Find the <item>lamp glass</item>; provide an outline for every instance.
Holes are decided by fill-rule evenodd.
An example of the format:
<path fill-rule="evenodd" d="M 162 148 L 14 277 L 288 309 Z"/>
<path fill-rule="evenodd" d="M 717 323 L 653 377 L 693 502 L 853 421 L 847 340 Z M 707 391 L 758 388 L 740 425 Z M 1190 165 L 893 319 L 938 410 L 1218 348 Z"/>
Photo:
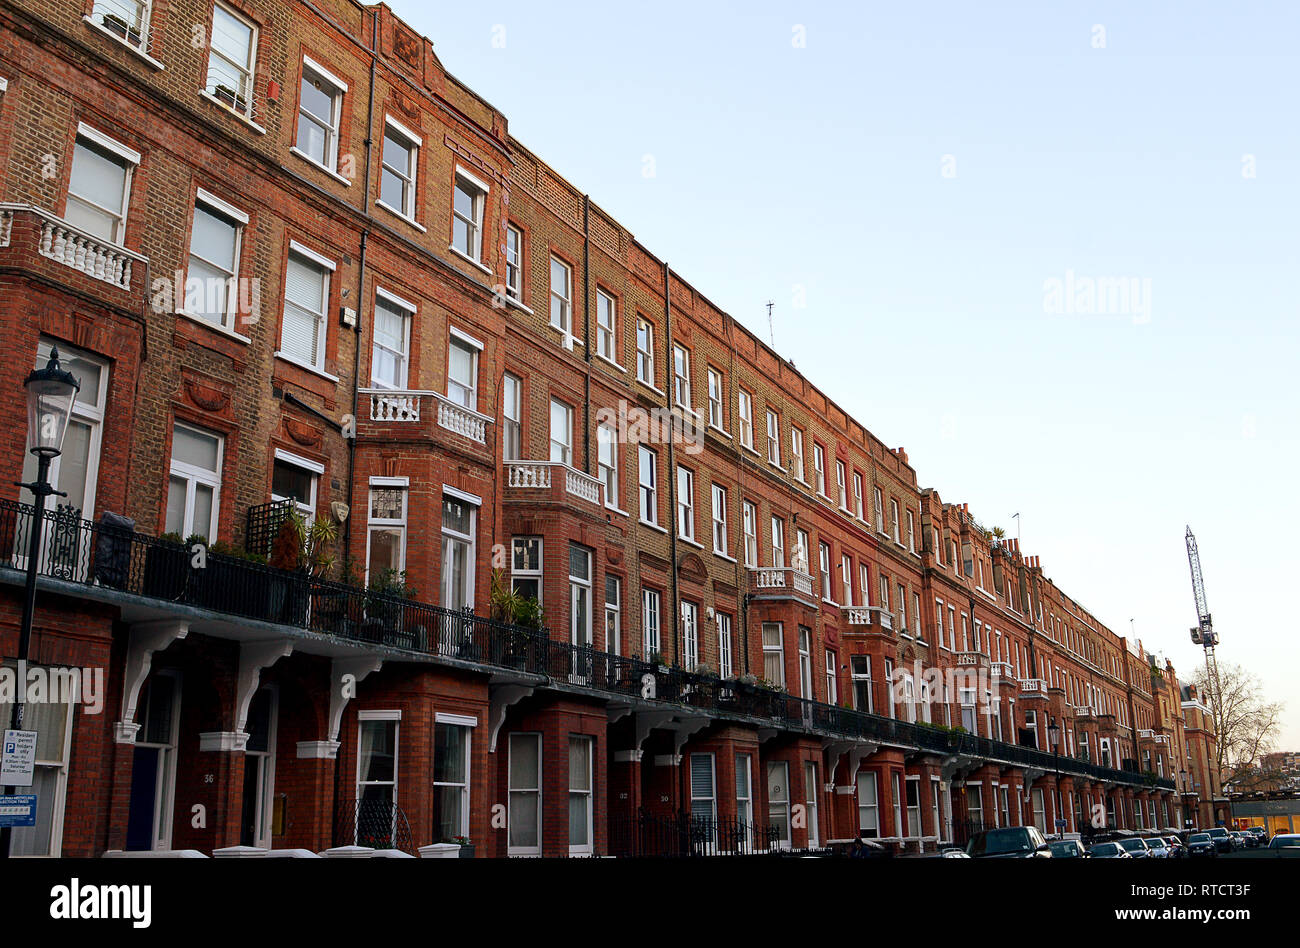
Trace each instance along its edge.
<path fill-rule="evenodd" d="M 51 354 L 47 367 L 32 372 L 26 381 L 28 412 L 27 449 L 34 454 L 51 458 L 60 454 L 79 384 L 72 374 L 61 368 L 56 348 Z"/>

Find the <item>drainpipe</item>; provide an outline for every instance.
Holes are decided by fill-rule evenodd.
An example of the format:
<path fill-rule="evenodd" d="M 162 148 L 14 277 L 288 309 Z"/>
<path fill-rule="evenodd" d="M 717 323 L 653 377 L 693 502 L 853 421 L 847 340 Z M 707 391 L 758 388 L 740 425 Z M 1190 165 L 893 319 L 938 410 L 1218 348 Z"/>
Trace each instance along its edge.
<path fill-rule="evenodd" d="M 677 522 L 676 477 L 674 438 L 670 432 L 668 444 L 668 470 L 670 507 L 669 526 L 671 573 L 671 585 L 673 605 L 673 652 L 674 664 L 680 664 L 680 606 L 678 588 L 678 567 L 677 538 L 679 526 Z M 671 274 L 669 266 L 665 261 L 663 268 L 665 291 L 665 352 L 666 356 L 665 391 L 665 402 L 671 419 L 673 390 L 671 375 L 673 360 L 673 344 L 670 297 L 670 286 Z"/>
<path fill-rule="evenodd" d="M 359 255 L 356 307 L 357 317 L 354 332 L 355 337 L 352 394 L 352 417 L 354 421 L 353 437 L 348 439 L 348 462 L 347 493 L 349 508 L 355 504 L 355 493 L 356 418 L 359 408 L 359 379 L 362 338 L 362 322 L 367 243 L 370 230 L 368 225 L 362 232 Z M 361 210 L 367 221 L 370 216 L 370 190 L 373 144 L 373 126 L 377 61 L 378 11 L 377 6 L 372 14 L 372 33 L 370 47 L 369 91 L 365 148 L 365 166 Z M 344 530 L 344 563 L 350 562 L 352 528 Z"/>
<path fill-rule="evenodd" d="M 590 242 L 589 219 L 589 195 L 584 194 L 583 203 L 583 296 L 585 371 L 584 383 L 583 472 L 590 474 L 592 470 L 590 452 L 591 390 L 591 363 L 593 343 L 591 331 L 590 302 L 589 254 Z"/>

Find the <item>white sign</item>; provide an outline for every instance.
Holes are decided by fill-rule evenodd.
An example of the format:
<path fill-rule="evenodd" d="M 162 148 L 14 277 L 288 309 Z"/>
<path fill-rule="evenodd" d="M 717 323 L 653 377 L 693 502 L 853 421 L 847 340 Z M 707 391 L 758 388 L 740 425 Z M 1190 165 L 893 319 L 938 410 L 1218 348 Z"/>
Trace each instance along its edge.
<path fill-rule="evenodd" d="M 0 747 L 0 786 L 31 786 L 33 782 L 37 737 L 37 731 L 17 730 L 5 730 L 3 734 L 3 743 Z"/>

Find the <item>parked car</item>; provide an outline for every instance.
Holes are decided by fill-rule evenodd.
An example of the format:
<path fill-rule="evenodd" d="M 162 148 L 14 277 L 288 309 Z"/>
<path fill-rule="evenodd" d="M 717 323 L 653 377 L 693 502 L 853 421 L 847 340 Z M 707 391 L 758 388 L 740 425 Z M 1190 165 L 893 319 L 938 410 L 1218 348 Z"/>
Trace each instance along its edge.
<path fill-rule="evenodd" d="M 1170 858 L 1172 854 L 1166 842 L 1162 837 L 1156 836 L 1144 838 L 1144 839 L 1150 854 L 1151 858 Z"/>
<path fill-rule="evenodd" d="M 1207 831 L 1218 852 L 1230 852 L 1234 849 L 1232 837 L 1226 828 L 1222 827 L 1214 827 Z"/>
<path fill-rule="evenodd" d="M 1300 834 L 1276 834 L 1270 841 L 1267 848 L 1270 852 L 1274 851 L 1289 850 L 1300 851 Z"/>
<path fill-rule="evenodd" d="M 1190 835 L 1187 842 L 1187 849 L 1189 857 L 1215 857 L 1218 853 L 1218 845 L 1208 832 L 1198 832 Z"/>
<path fill-rule="evenodd" d="M 1170 851 L 1171 858 L 1185 858 L 1187 855 L 1187 849 L 1185 844 L 1177 835 L 1171 835 L 1165 838 Z"/>
<path fill-rule="evenodd" d="M 1240 831 L 1240 837 L 1244 843 L 1246 849 L 1251 849 L 1259 848 L 1266 845 L 1266 841 L 1258 834 L 1247 829 Z"/>
<path fill-rule="evenodd" d="M 967 844 L 966 853 L 973 858 L 989 857 L 996 858 L 1050 858 L 1052 854 L 1045 839 L 1035 826 L 1022 826 L 986 830 L 976 833 Z"/>
<path fill-rule="evenodd" d="M 1234 850 L 1238 850 L 1246 848 L 1245 834 L 1240 831 L 1229 831 L 1229 835 L 1231 839 L 1231 843 Z"/>
<path fill-rule="evenodd" d="M 1127 851 L 1132 858 L 1148 858 L 1152 855 L 1146 843 L 1146 841 L 1139 837 L 1131 837 L 1119 840 L 1119 845 Z"/>
<path fill-rule="evenodd" d="M 1129 852 L 1117 842 L 1104 842 L 1095 844 L 1088 849 L 1089 856 L 1093 858 L 1132 858 Z"/>
<path fill-rule="evenodd" d="M 955 847 L 945 847 L 940 853 L 941 858 L 971 858 L 963 849 Z"/>
<path fill-rule="evenodd" d="M 1055 840 L 1048 844 L 1053 858 L 1086 858 L 1091 855 L 1078 839 Z"/>

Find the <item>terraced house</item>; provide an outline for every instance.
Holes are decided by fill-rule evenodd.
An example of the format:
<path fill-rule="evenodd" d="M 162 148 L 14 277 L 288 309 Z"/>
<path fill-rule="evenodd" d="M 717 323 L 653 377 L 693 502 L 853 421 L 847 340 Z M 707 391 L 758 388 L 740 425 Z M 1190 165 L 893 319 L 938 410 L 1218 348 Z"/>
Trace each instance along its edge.
<path fill-rule="evenodd" d="M 12 487 L 0 507 L 0 655 L 14 665 L 29 536 L 43 539 L 31 664 L 107 671 L 103 713 L 75 701 L 27 704 L 27 724 L 38 731 L 38 825 L 14 831 L 13 853 L 89 856 L 120 850 L 470 846 L 482 857 L 819 847 L 865 835 L 911 850 L 957 841 L 980 825 L 1173 827 L 1204 816 L 1174 781 L 1188 760 L 1175 670 L 1111 631 L 1047 577 L 1039 562 L 919 481 L 906 452 L 883 443 L 508 132 L 506 117 L 445 70 L 433 47 L 380 4 L 238 0 L 0 0 L 0 340 L 0 401 L 21 419 L 24 377 L 55 350 L 82 383 L 53 478 L 64 494 L 37 519 L 28 493 Z M 32 479 L 21 423 L 0 432 L 3 483 Z"/>

